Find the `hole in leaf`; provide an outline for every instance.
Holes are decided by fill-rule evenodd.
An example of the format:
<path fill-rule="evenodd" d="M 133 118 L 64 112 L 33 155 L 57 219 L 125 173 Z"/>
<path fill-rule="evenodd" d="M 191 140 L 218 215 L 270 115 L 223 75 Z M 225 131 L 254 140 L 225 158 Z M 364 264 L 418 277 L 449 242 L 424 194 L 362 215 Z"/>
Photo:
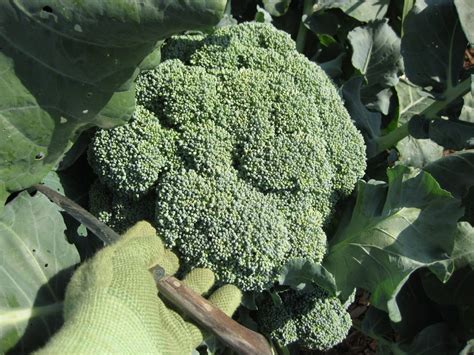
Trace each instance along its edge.
<path fill-rule="evenodd" d="M 36 251 L 36 249 L 32 249 L 32 252 L 35 253 Z"/>
<path fill-rule="evenodd" d="M 35 157 L 36 160 L 41 160 L 45 157 L 44 153 L 40 152 L 41 153 L 37 153 Z"/>
<path fill-rule="evenodd" d="M 47 268 L 49 264 L 47 263 L 43 265 L 45 266 L 43 267 L 46 267 Z"/>
<path fill-rule="evenodd" d="M 49 13 L 53 13 L 53 9 L 49 6 L 45 6 L 41 9 L 44 11 Z"/>

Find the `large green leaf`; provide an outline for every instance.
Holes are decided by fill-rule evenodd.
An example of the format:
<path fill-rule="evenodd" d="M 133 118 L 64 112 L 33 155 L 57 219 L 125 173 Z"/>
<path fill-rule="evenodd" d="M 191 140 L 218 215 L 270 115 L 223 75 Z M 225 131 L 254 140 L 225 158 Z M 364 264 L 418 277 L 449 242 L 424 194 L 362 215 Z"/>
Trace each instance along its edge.
<path fill-rule="evenodd" d="M 467 37 L 469 42 L 474 46 L 474 8 L 473 4 L 471 0 L 454 0 L 455 5 L 460 19 L 461 24 Z"/>
<path fill-rule="evenodd" d="M 464 103 L 459 119 L 465 121 L 469 122 L 474 123 L 474 96 L 471 91 L 468 94 L 464 96 Z"/>
<path fill-rule="evenodd" d="M 429 307 L 426 303 L 430 303 L 424 295 L 424 299 L 417 300 L 408 305 L 410 314 L 404 313 L 404 317 L 407 316 L 407 321 L 416 321 L 416 317 L 425 317 L 428 322 L 426 327 L 422 328 L 413 338 L 407 339 L 402 339 L 397 331 L 393 329 L 394 323 L 390 322 L 388 314 L 371 306 L 367 312 L 362 323 L 362 331 L 367 335 L 377 340 L 377 354 L 398 355 L 418 355 L 422 354 L 427 355 L 457 355 L 462 348 L 462 344 L 458 342 L 455 334 L 453 334 L 452 329 L 447 323 L 439 321 L 439 316 L 436 311 Z M 409 324 L 413 331 L 416 331 L 422 323 L 416 324 Z"/>
<path fill-rule="evenodd" d="M 471 150 L 449 155 L 431 163 L 425 166 L 424 170 L 429 172 L 438 182 L 442 188 L 452 193 L 456 197 L 461 199 L 466 195 L 471 187 L 474 186 L 474 150 Z"/>
<path fill-rule="evenodd" d="M 361 324 L 361 331 L 365 334 L 378 341 L 376 346 L 380 347 L 384 343 L 388 345 L 390 344 L 393 337 L 393 331 L 390 320 L 387 313 L 378 309 L 374 307 L 369 307 L 365 315 Z M 380 353 L 379 348 L 377 352 Z"/>
<path fill-rule="evenodd" d="M 371 112 L 361 103 L 360 93 L 363 81 L 363 77 L 359 76 L 360 77 L 353 77 L 345 83 L 342 89 L 342 93 L 346 107 L 357 127 L 363 132 L 364 136 L 367 140 L 370 140 L 380 136 L 381 130 L 381 114 L 377 112 Z"/>
<path fill-rule="evenodd" d="M 402 124 L 406 123 L 414 116 L 420 114 L 435 101 L 433 97 L 419 87 L 402 78 L 396 86 L 395 88 L 398 98 L 399 103 L 397 119 L 398 119 L 397 123 Z"/>
<path fill-rule="evenodd" d="M 263 0 L 263 4 L 265 9 L 273 16 L 280 16 L 284 15 L 287 11 L 291 3 L 291 0 Z"/>
<path fill-rule="evenodd" d="M 401 47 L 408 79 L 415 84 L 431 90 L 436 101 L 421 112 L 422 116 L 429 119 L 437 118 L 427 126 L 426 137 L 447 149 L 459 150 L 474 147 L 474 127 L 465 122 L 440 120 L 439 116 L 457 105 L 457 101 L 470 91 L 470 78 L 466 78 L 460 81 L 460 74 L 463 69 L 464 55 L 467 44 L 467 40 L 460 24 L 454 3 L 450 0 L 416 0 L 415 4 L 404 20 L 403 27 L 404 33 Z"/>
<path fill-rule="evenodd" d="M 173 34 L 184 30 L 205 28 L 218 22 L 224 10 L 225 0 L 176 1 L 172 0 L 145 1 L 129 0 L 101 1 L 90 0 L 65 2 L 61 0 L 20 0 L 0 2 L 0 127 L 0 183 L 10 192 L 22 189 L 40 181 L 57 162 L 81 130 L 91 126 L 110 127 L 126 122 L 134 108 L 134 82 L 140 63 L 146 59 L 148 64 L 157 61 L 148 55 L 156 50 L 157 42 Z"/>
<path fill-rule="evenodd" d="M 438 119 L 430 121 L 428 130 L 430 139 L 440 145 L 448 149 L 458 150 L 474 148 L 474 123 L 457 120 L 447 120 Z"/>
<path fill-rule="evenodd" d="M 354 287 L 361 287 L 371 292 L 371 302 L 373 306 L 388 312 L 392 321 L 400 321 L 401 317 L 396 298 L 399 291 L 412 273 L 419 268 L 427 267 L 442 280 L 447 280 L 451 274 L 453 266 L 448 254 L 452 249 L 457 220 L 464 214 L 459 201 L 443 190 L 432 176 L 422 171 L 401 166 L 388 170 L 388 184 L 376 181 L 359 182 L 356 205 L 349 223 L 340 227 L 335 237 L 331 240 L 328 254 L 322 265 L 335 276 L 338 289 L 344 297 L 348 296 Z"/>
<path fill-rule="evenodd" d="M 404 35 L 401 46 L 407 76 L 412 83 L 424 87 L 432 86 L 436 92 L 441 93 L 457 84 L 463 64 L 463 58 L 467 42 L 462 29 L 452 0 L 417 0 L 414 6 L 408 14 L 403 24 Z"/>
<path fill-rule="evenodd" d="M 459 222 L 457 228 L 457 230 L 454 247 L 451 256 L 454 262 L 456 268 L 459 269 L 468 266 L 474 269 L 474 229 L 469 223 L 465 222 Z M 474 301 L 474 298 L 471 300 Z"/>
<path fill-rule="evenodd" d="M 54 190 L 85 208 L 88 209 L 89 205 L 89 193 L 91 185 L 96 177 L 92 172 L 86 161 L 81 161 L 65 171 L 56 172 L 52 170 L 42 181 L 43 184 Z M 80 255 L 82 260 L 92 256 L 99 248 L 103 246 L 103 242 L 98 238 L 81 223 L 67 213 L 62 213 L 66 228 L 65 233 L 69 241 L 75 245 Z"/>
<path fill-rule="evenodd" d="M 401 289 L 397 296 L 397 302 L 402 316 L 400 322 L 391 322 L 391 326 L 397 334 L 397 341 L 403 343 L 409 343 L 425 328 L 440 321 L 441 319 L 435 303 L 431 301 L 424 291 L 421 278 L 418 273 L 414 273 L 410 278 L 406 284 Z"/>
<path fill-rule="evenodd" d="M 63 292 L 69 277 L 68 269 L 79 262 L 79 255 L 75 247 L 68 243 L 64 234 L 66 227 L 58 208 L 45 197 L 39 193 L 32 198 L 27 192 L 23 192 L 7 205 L 0 216 L 0 253 L 1 257 L 0 280 L 1 287 L 0 292 L 0 353 L 4 353 L 16 345 L 15 350 L 22 353 L 30 351 L 35 347 L 44 343 L 63 321 L 61 316 Z"/>
<path fill-rule="evenodd" d="M 312 0 L 313 6 L 313 11 L 318 11 L 322 9 L 335 8 L 339 8 L 348 15 L 362 22 L 368 22 L 383 18 L 387 11 L 390 0 Z"/>
<path fill-rule="evenodd" d="M 399 125 L 407 123 L 414 116 L 419 115 L 431 105 L 435 101 L 432 96 L 424 91 L 420 88 L 405 79 L 401 79 L 395 88 L 398 98 L 399 103 L 396 123 Z M 423 168 L 426 165 L 441 158 L 443 153 L 443 147 L 428 139 L 418 139 L 410 136 L 403 139 L 397 143 L 396 147 L 399 153 L 399 161 L 401 164 L 419 168 Z"/>
<path fill-rule="evenodd" d="M 383 344 L 393 352 L 403 354 L 405 353 L 402 348 L 409 346 L 418 335 L 425 329 L 441 321 L 441 319 L 435 303 L 431 301 L 425 293 L 421 279 L 416 272 L 402 288 L 397 296 L 397 300 L 402 316 L 401 321 L 397 323 L 391 322 L 387 313 L 372 307 L 370 307 L 362 323 L 362 331 L 371 337 L 377 339 L 380 345 Z"/>
<path fill-rule="evenodd" d="M 396 147 L 399 153 L 399 162 L 400 164 L 418 168 L 422 168 L 431 163 L 436 161 L 441 158 L 444 150 L 444 148 L 436 143 L 428 139 L 417 139 L 411 136 L 409 136 L 397 143 Z"/>
<path fill-rule="evenodd" d="M 382 20 L 380 21 L 372 22 L 365 26 L 357 27 L 348 34 L 348 38 L 353 48 L 352 61 L 353 66 L 361 72 L 364 77 L 366 82 L 362 90 L 362 96 L 365 103 L 370 102 L 377 93 L 386 88 L 394 86 L 398 83 L 398 79 L 403 67 L 400 51 L 400 39 L 394 31 L 388 24 L 388 20 Z"/>
<path fill-rule="evenodd" d="M 0 181 L 0 213 L 2 213 L 4 205 L 7 199 L 9 194 L 8 193 L 6 190 L 5 184 L 4 183 Z"/>
<path fill-rule="evenodd" d="M 460 355 L 472 355 L 472 354 L 474 351 L 474 338 L 466 342 L 466 344 L 459 354 Z"/>
<path fill-rule="evenodd" d="M 470 331 L 472 337 L 474 333 L 474 269 L 470 267 L 465 267 L 456 271 L 445 285 L 432 275 L 428 274 L 426 276 L 423 280 L 424 287 L 428 296 L 439 304 L 450 305 L 456 305 L 459 309 L 460 313 L 465 312 L 469 309 L 473 310 L 470 314 L 472 318 L 470 322 L 473 326 Z"/>
<path fill-rule="evenodd" d="M 348 15 L 362 22 L 369 22 L 378 19 L 382 19 L 385 15 L 387 11 L 390 0 L 346 0 L 344 1 L 340 1 L 340 5 L 338 7 L 342 10 Z"/>
<path fill-rule="evenodd" d="M 278 280 L 279 284 L 289 286 L 297 290 L 302 290 L 311 287 L 313 283 L 324 289 L 329 293 L 335 295 L 336 293 L 336 287 L 334 277 L 321 265 L 317 264 L 305 259 L 298 258 L 290 261 L 282 268 Z"/>
<path fill-rule="evenodd" d="M 461 347 L 456 338 L 452 333 L 450 327 L 445 323 L 436 323 L 424 329 L 416 336 L 411 344 L 404 344 L 399 346 L 398 351 L 394 351 L 395 354 L 404 354 L 411 355 L 409 354 L 426 355 L 453 355 L 458 354 Z"/>
<path fill-rule="evenodd" d="M 459 222 L 456 236 L 454 249 L 451 256 L 455 264 L 456 270 L 452 276 L 446 283 L 442 283 L 430 273 L 425 273 L 423 279 L 423 285 L 427 295 L 438 304 L 454 306 L 450 308 L 450 318 L 454 319 L 452 326 L 464 338 L 468 339 L 474 336 L 474 229 L 468 222 Z"/>
<path fill-rule="evenodd" d="M 325 62 L 319 63 L 320 67 L 325 71 L 327 75 L 333 79 L 337 78 L 338 77 L 343 73 L 342 70 L 343 60 L 345 56 L 345 53 L 340 53 L 337 57 L 331 60 Z"/>

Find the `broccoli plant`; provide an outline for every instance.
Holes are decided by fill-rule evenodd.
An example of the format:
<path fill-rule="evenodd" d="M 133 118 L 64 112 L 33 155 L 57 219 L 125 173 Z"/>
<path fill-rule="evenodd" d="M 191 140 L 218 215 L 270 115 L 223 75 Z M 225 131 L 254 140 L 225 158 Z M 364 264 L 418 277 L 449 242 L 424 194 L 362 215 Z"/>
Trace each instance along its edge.
<path fill-rule="evenodd" d="M 474 350 L 474 149 L 474 36 L 471 0 L 343 1 L 118 0 L 110 1 L 17 0 L 0 2 L 0 261 L 2 292 L 0 299 L 0 353 L 27 353 L 39 348 L 62 324 L 64 289 L 74 265 L 89 258 L 99 246 L 92 234 L 106 229 L 79 208 L 60 210 L 41 193 L 48 190 L 35 184 L 40 181 L 65 197 L 54 200 L 65 207 L 75 200 L 120 234 L 143 218 L 151 222 L 165 242 L 179 257 L 182 272 L 201 266 L 214 270 L 220 283 L 234 283 L 246 292 L 234 320 L 270 338 L 283 354 L 305 353 L 309 348 L 324 351 L 343 340 L 351 324 L 348 308 L 356 326 L 349 339 L 333 351 L 339 353 L 355 352 L 353 338 L 361 346 L 364 335 L 376 339 L 377 353 L 414 354 L 422 353 L 467 354 Z M 212 354 L 227 353 L 211 331 L 203 346 Z M 363 343 L 372 348 L 374 343 L 368 338 Z"/>
<path fill-rule="evenodd" d="M 352 324 L 350 316 L 341 302 L 337 297 L 331 296 L 321 289 L 316 287 L 310 291 L 300 292 L 293 290 L 287 290 L 277 295 L 278 303 L 273 302 L 272 298 L 268 298 L 260 305 L 257 320 L 262 330 L 278 343 L 285 346 L 296 342 L 309 349 L 328 350 L 345 339 Z"/>
<path fill-rule="evenodd" d="M 164 48 L 162 64 L 140 76 L 137 85 L 137 108 L 130 124 L 111 130 L 99 130 L 90 146 L 89 160 L 99 178 L 114 194 L 136 200 L 138 205 L 150 193 L 156 192 L 155 223 L 168 246 L 175 248 L 189 265 L 210 267 L 222 281 L 235 284 L 244 290 L 262 290 L 273 282 L 280 267 L 292 257 L 305 257 L 317 263 L 322 261 L 326 248 L 326 236 L 323 229 L 337 201 L 351 192 L 358 178 L 363 176 L 366 164 L 363 138 L 352 123 L 337 91 L 323 70 L 296 51 L 295 44 L 288 34 L 265 24 L 248 23 L 219 29 L 209 36 L 178 36 L 171 39 Z"/>

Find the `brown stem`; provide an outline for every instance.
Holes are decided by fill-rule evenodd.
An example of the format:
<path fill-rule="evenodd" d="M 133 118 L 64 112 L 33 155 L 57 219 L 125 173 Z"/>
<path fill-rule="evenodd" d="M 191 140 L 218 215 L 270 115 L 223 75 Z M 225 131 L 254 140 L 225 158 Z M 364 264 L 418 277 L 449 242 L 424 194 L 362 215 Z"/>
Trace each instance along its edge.
<path fill-rule="evenodd" d="M 157 284 L 160 293 L 167 299 L 172 300 L 173 304 L 190 317 L 203 328 L 213 333 L 224 343 L 230 348 L 234 349 L 240 354 L 254 354 L 271 355 L 272 351 L 265 337 L 245 327 L 234 321 L 207 300 L 197 294 L 187 287 L 181 282 L 175 278 L 170 276 L 164 276 Z"/>

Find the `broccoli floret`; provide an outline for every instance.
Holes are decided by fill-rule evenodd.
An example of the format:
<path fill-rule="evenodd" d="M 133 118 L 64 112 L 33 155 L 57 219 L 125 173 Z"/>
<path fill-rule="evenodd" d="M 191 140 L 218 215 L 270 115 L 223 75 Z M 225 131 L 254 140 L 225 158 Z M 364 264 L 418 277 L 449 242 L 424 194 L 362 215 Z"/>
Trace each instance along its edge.
<path fill-rule="evenodd" d="M 205 35 L 198 33 L 193 34 L 180 35 L 178 41 L 171 39 L 167 42 L 162 51 L 161 55 L 163 61 L 174 59 L 178 59 L 184 63 L 188 63 L 191 56 L 202 44 L 202 40 L 207 37 Z"/>
<path fill-rule="evenodd" d="M 155 223 L 168 246 L 178 251 L 183 259 L 192 266 L 205 266 L 211 268 L 222 282 L 234 283 L 246 290 L 259 290 L 271 284 L 279 268 L 288 260 L 295 257 L 305 257 L 320 264 L 326 250 L 326 236 L 323 230 L 338 200 L 352 191 L 358 178 L 363 176 L 365 168 L 365 149 L 362 137 L 353 125 L 333 83 L 319 67 L 297 52 L 290 36 L 268 24 L 249 23 L 221 28 L 206 36 L 178 36 L 169 40 L 163 50 L 164 62 L 154 69 L 140 75 L 137 81 L 137 112 L 129 124 L 113 130 L 98 132 L 89 150 L 89 159 L 100 179 L 117 195 L 135 199 L 147 194 L 154 186 L 156 190 Z"/>
<path fill-rule="evenodd" d="M 145 195 L 155 183 L 161 173 L 170 169 L 175 159 L 176 153 L 175 141 L 178 134 L 173 130 L 164 128 L 152 112 L 138 105 L 133 116 L 127 125 L 107 130 L 103 129 L 97 131 L 92 141 L 88 152 L 89 162 L 101 180 L 105 184 L 113 191 L 130 198 L 137 199 Z"/>
<path fill-rule="evenodd" d="M 321 289 L 317 288 L 309 292 L 298 292 L 290 289 L 280 293 L 281 304 L 275 304 L 271 299 L 267 299 L 260 305 L 257 317 L 258 323 L 263 332 L 275 341 L 285 346 L 293 343 L 297 343 L 306 348 L 316 350 L 328 350 L 345 339 L 352 325 L 351 317 L 337 297 L 330 296 Z"/>
<path fill-rule="evenodd" d="M 176 247 L 187 263 L 195 266 L 208 267 L 217 271 L 219 278 L 233 284 L 244 290 L 262 289 L 275 279 L 278 268 L 285 262 L 290 246 L 285 217 L 279 210 L 271 195 L 265 195 L 250 185 L 239 179 L 231 170 L 224 172 L 211 179 L 192 170 L 186 170 L 169 174 L 161 181 L 158 189 L 156 219 L 158 229 L 169 247 Z"/>
<path fill-rule="evenodd" d="M 97 179 L 92 185 L 89 194 L 89 209 L 91 213 L 118 233 L 122 233 L 139 221 L 144 220 L 153 221 L 155 204 L 155 196 L 153 192 L 148 195 L 143 197 L 139 200 L 131 199 L 122 195 L 117 195 L 112 192 L 103 184 Z"/>

